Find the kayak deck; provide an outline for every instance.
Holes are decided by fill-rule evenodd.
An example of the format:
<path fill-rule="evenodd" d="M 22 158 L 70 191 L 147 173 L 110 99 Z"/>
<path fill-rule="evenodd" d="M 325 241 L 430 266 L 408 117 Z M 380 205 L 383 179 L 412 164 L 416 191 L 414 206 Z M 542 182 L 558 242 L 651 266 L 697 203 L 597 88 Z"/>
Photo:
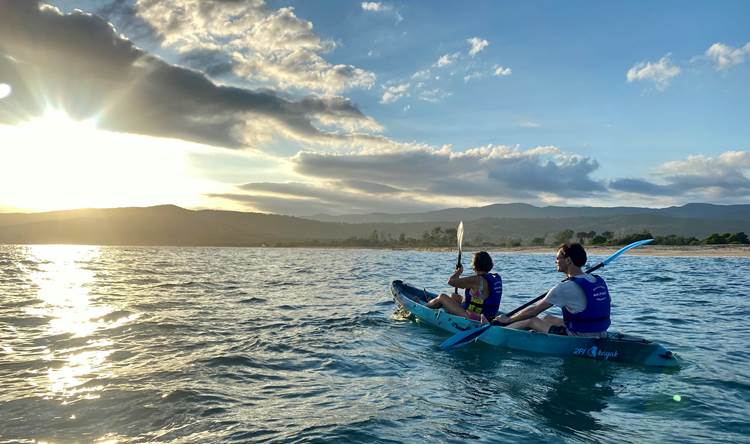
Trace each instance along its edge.
<path fill-rule="evenodd" d="M 492 326 L 476 339 L 494 346 L 539 353 L 582 357 L 588 359 L 632 363 L 646 366 L 679 367 L 679 362 L 674 354 L 659 344 L 640 337 L 610 331 L 607 338 L 597 338 L 557 335 L 514 329 L 498 326 Z M 391 285 L 391 291 L 397 304 L 420 320 L 441 329 L 452 333 L 478 327 L 481 323 L 458 316 L 452 315 L 441 309 L 432 309 L 425 306 L 425 302 L 438 295 L 405 283 L 396 279 Z"/>

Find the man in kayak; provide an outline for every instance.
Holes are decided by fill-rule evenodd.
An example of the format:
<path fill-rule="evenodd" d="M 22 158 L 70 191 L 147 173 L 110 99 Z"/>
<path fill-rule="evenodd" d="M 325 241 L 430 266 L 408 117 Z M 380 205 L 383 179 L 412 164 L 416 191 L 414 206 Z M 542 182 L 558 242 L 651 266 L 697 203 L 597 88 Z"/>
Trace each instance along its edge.
<path fill-rule="evenodd" d="M 604 337 L 610 324 L 610 296 L 605 282 L 600 276 L 583 273 L 582 268 L 588 259 L 583 246 L 578 243 L 560 245 L 556 258 L 557 271 L 566 273 L 567 279 L 551 288 L 543 299 L 510 317 L 503 315 L 497 317 L 493 322 L 510 328 L 531 330 L 546 333 L 577 336 L 596 337 Z M 561 307 L 563 314 L 563 318 L 547 314 L 543 319 L 536 316 L 553 306 Z"/>
<path fill-rule="evenodd" d="M 493 266 L 493 262 L 489 254 L 483 250 L 473 255 L 472 265 L 475 275 L 461 278 L 463 267 L 459 266 L 449 279 L 447 284 L 453 287 L 466 289 L 463 297 L 456 293 L 451 295 L 441 294 L 427 303 L 428 308 L 443 308 L 446 312 L 474 320 L 482 320 L 486 321 L 495 317 L 498 311 L 502 294 L 502 278 L 496 273 L 489 273 Z"/>

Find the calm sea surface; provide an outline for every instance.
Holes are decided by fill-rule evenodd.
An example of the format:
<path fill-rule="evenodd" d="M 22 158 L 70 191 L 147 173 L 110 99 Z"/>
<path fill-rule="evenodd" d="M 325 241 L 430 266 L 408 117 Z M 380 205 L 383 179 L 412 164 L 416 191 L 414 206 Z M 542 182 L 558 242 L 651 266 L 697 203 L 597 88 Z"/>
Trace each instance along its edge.
<path fill-rule="evenodd" d="M 49 246 L 0 246 L 0 442 L 402 442 L 746 442 L 750 442 L 750 260 L 746 258 L 689 258 L 622 256 L 603 271 L 614 297 L 614 329 L 655 339 L 679 354 L 685 364 L 678 371 L 657 371 L 633 366 L 513 352 L 476 345 L 444 353 L 438 346 L 449 335 L 396 315 L 388 284 L 395 278 L 434 290 L 448 291 L 444 284 L 454 265 L 455 253 L 362 250 Z M 492 254 L 506 284 L 502 309 L 507 311 L 534 297 L 563 277 L 554 272 L 554 254 Z"/>

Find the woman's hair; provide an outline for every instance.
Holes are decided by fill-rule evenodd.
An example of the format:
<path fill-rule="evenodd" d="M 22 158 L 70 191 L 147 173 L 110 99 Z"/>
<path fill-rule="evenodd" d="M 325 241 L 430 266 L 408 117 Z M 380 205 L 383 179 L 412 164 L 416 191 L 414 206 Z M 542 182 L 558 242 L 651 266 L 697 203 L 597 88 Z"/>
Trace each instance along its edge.
<path fill-rule="evenodd" d="M 477 271 L 488 272 L 493 268 L 493 262 L 490 256 L 487 252 L 483 251 L 475 252 L 472 263 L 474 267 Z"/>
<path fill-rule="evenodd" d="M 580 243 L 567 243 L 562 245 L 557 249 L 562 250 L 564 256 L 570 258 L 574 265 L 581 267 L 587 262 L 587 255 L 583 247 Z"/>

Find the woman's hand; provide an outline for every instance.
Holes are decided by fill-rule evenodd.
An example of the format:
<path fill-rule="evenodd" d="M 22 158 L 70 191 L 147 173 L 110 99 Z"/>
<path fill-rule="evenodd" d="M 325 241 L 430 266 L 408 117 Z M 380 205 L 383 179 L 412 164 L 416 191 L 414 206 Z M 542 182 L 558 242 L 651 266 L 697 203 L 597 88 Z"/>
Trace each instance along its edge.
<path fill-rule="evenodd" d="M 463 271 L 463 267 L 460 265 L 458 265 L 453 273 L 448 280 L 448 285 L 455 287 L 458 287 L 454 284 L 460 279 L 460 276 Z"/>

